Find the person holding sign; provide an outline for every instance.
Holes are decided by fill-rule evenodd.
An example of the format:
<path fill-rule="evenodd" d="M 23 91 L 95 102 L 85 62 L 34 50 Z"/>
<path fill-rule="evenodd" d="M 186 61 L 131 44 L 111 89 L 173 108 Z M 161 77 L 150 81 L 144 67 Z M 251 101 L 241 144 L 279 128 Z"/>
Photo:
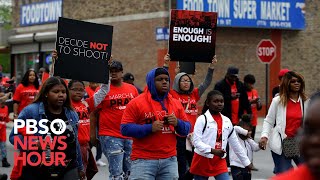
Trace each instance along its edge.
<path fill-rule="evenodd" d="M 155 68 L 148 73 L 146 79 L 147 83 L 147 87 L 143 93 L 129 103 L 123 115 L 121 123 L 121 131 L 123 135 L 133 137 L 133 149 L 131 157 L 132 161 L 132 169 L 129 180 L 134 180 L 143 179 L 150 180 L 156 180 L 160 179 L 167 180 L 178 179 L 178 167 L 176 153 L 176 137 L 175 132 L 182 136 L 187 136 L 191 126 L 180 102 L 172 97 L 169 93 L 170 79 L 168 71 L 163 68 Z"/>
<path fill-rule="evenodd" d="M 111 80 L 110 91 L 102 101 L 97 107 L 101 109 L 99 113 L 99 128 L 98 133 L 101 144 L 102 150 L 104 154 L 107 158 L 109 163 L 109 170 L 110 174 L 109 179 L 125 179 L 129 176 L 131 168 L 131 162 L 130 158 L 132 146 L 132 139 L 121 134 L 120 129 L 120 124 L 122 116 L 125 110 L 128 103 L 133 99 L 139 95 L 137 89 L 133 85 L 126 83 L 122 82 L 123 67 L 121 62 L 117 61 L 113 61 L 110 65 L 110 70 Z"/>
<path fill-rule="evenodd" d="M 21 82 L 16 89 L 15 94 L 14 92 L 13 99 L 14 103 L 13 105 L 14 119 L 17 118 L 22 109 L 31 103 L 35 98 L 39 91 L 39 84 L 38 77 L 35 71 L 31 69 L 25 73 Z"/>
<path fill-rule="evenodd" d="M 197 103 L 204 92 L 210 86 L 212 79 L 214 67 L 217 62 L 216 56 L 214 56 L 210 65 L 209 63 L 208 71 L 205 79 L 196 89 L 191 78 L 187 73 L 181 72 L 176 75 L 174 81 L 172 90 L 170 90 L 170 94 L 175 98 L 179 100 L 184 108 L 187 116 L 191 124 L 191 128 L 190 133 L 186 139 L 186 137 L 177 136 L 177 154 L 179 170 L 179 179 L 192 179 L 192 176 L 186 169 L 187 160 L 190 167 L 191 165 L 193 154 L 192 147 L 188 148 L 188 152 L 186 149 L 186 144 L 191 145 L 192 134 L 196 119 L 198 115 L 198 110 Z M 171 61 L 169 53 L 164 58 L 164 63 L 165 61 L 164 67 L 169 67 L 169 62 Z M 188 143 L 186 141 L 187 138 Z"/>

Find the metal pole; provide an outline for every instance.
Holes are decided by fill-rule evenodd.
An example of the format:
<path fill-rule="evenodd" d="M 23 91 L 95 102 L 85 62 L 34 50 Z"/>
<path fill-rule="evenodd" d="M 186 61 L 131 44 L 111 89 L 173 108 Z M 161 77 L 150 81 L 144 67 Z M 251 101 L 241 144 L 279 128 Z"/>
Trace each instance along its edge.
<path fill-rule="evenodd" d="M 269 94 L 269 64 L 266 64 L 266 73 L 265 71 L 266 75 L 265 73 L 266 78 L 265 97 L 266 97 L 265 101 L 266 107 L 266 116 L 268 112 L 268 102 L 269 96 L 268 98 Z"/>

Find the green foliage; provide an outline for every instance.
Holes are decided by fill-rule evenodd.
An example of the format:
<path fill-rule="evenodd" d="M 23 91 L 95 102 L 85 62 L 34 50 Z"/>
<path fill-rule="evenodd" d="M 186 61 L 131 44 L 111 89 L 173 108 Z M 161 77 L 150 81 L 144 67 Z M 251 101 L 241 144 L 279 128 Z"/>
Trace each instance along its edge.
<path fill-rule="evenodd" d="M 10 54 L 4 54 L 0 53 L 0 63 L 3 67 L 3 72 L 6 73 L 10 73 Z"/>
<path fill-rule="evenodd" d="M 0 0 L 0 24 L 6 29 L 11 29 L 12 12 L 12 9 L 11 0 Z"/>

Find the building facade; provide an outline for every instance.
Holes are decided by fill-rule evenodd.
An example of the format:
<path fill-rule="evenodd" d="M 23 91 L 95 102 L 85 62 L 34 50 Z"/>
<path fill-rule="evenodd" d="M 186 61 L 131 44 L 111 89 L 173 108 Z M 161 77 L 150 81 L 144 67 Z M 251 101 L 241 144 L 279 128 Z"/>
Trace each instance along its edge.
<path fill-rule="evenodd" d="M 168 28 L 170 10 L 179 7 L 183 3 L 200 2 L 194 6 L 189 4 L 191 9 L 202 5 L 206 0 L 92 0 L 54 0 L 48 1 L 40 0 L 22 0 L 13 2 L 13 26 L 16 33 L 8 38 L 11 46 L 13 74 L 20 80 L 27 68 L 39 69 L 39 67 L 50 65 L 50 53 L 55 47 L 57 24 L 53 17 L 60 14 L 64 17 L 114 26 L 112 52 L 114 59 L 120 60 L 124 66 L 124 73 L 129 72 L 135 74 L 135 84 L 142 88 L 145 86 L 145 75 L 151 69 L 162 64 L 164 55 L 167 51 L 168 43 L 165 33 L 162 37 L 156 29 Z M 306 90 L 309 95 L 320 88 L 317 83 L 320 79 L 317 75 L 320 68 L 318 59 L 320 43 L 316 39 L 320 37 L 320 26 L 318 9 L 320 8 L 320 2 L 311 0 L 305 0 L 305 8 L 305 28 L 301 30 L 289 30 L 246 27 L 217 27 L 216 52 L 218 62 L 214 74 L 214 80 L 208 90 L 212 89 L 216 81 L 224 78 L 227 68 L 232 65 L 240 68 L 240 80 L 249 73 L 256 77 L 256 88 L 264 100 L 266 91 L 270 93 L 271 89 L 279 83 L 277 77 L 278 71 L 282 68 L 288 68 L 299 72 L 306 78 Z M 261 39 L 271 39 L 277 45 L 277 58 L 269 65 L 268 80 L 269 88 L 266 88 L 266 66 L 259 61 L 256 55 L 256 48 Z M 197 63 L 194 79 L 196 85 L 201 83 L 206 74 L 207 64 Z M 42 13 L 49 17 L 34 18 L 31 12 Z M 245 0 L 249 3 L 261 0 Z M 174 62 L 170 69 L 173 74 Z M 43 10 L 32 11 L 36 7 Z M 47 15 L 54 10 L 56 14 Z M 40 5 L 47 2 L 51 5 Z"/>

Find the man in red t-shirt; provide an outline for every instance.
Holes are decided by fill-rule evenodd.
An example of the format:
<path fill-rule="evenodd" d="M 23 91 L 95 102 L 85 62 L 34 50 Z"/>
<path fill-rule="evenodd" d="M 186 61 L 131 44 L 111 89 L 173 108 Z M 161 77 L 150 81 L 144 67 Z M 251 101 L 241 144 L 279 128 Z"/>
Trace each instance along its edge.
<path fill-rule="evenodd" d="M 130 84 L 122 82 L 123 68 L 121 62 L 117 61 L 112 61 L 110 68 L 111 83 L 109 92 L 104 99 L 97 108 L 101 109 L 99 113 L 99 128 L 98 133 L 103 153 L 107 157 L 109 164 L 109 170 L 110 174 L 109 179 L 126 179 L 130 173 L 131 165 L 130 157 L 132 148 L 132 142 L 131 138 L 122 135 L 120 131 L 120 125 L 122 117 L 128 103 L 133 99 L 138 96 L 138 92 L 134 86 Z"/>
<path fill-rule="evenodd" d="M 305 114 L 306 117 L 304 123 L 303 129 L 303 133 L 300 146 L 301 151 L 301 155 L 304 157 L 305 163 L 301 165 L 297 168 L 278 175 L 272 178 L 272 180 L 288 180 L 286 179 L 295 180 L 299 180 L 303 179 L 308 180 L 314 180 L 319 179 L 320 175 L 320 117 L 320 113 L 319 109 L 320 105 L 320 91 L 310 98 L 310 103 Z"/>
<path fill-rule="evenodd" d="M 131 159 L 133 159 L 130 178 L 135 179 L 178 179 L 178 168 L 176 154 L 176 137 L 175 132 L 182 136 L 188 135 L 191 126 L 188 120 L 180 101 L 175 99 L 168 93 L 170 88 L 169 86 L 170 82 L 169 73 L 163 68 L 157 68 L 150 71 L 147 75 L 147 90 L 129 103 L 121 121 L 121 131 L 123 135 L 133 137 L 133 142 Z"/>

